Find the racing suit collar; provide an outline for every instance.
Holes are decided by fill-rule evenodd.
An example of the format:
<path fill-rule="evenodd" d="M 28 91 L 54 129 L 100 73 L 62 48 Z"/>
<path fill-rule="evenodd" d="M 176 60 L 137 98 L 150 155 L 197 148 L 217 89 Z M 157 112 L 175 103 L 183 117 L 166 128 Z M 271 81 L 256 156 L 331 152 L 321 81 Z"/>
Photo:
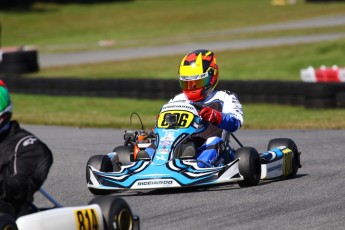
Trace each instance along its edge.
<path fill-rule="evenodd" d="M 11 121 L 5 126 L 0 131 L 0 142 L 1 142 L 8 136 L 10 136 L 14 134 L 16 130 L 20 128 L 19 123 L 16 121 Z"/>
<path fill-rule="evenodd" d="M 9 123 L 6 125 L 2 128 L 1 127 L 0 134 L 0 143 L 7 137 L 10 132 L 10 123 Z"/>
<path fill-rule="evenodd" d="M 0 130 L 0 134 L 1 134 L 6 131 L 10 128 L 10 123 L 7 123 L 7 124 L 3 126 Z"/>

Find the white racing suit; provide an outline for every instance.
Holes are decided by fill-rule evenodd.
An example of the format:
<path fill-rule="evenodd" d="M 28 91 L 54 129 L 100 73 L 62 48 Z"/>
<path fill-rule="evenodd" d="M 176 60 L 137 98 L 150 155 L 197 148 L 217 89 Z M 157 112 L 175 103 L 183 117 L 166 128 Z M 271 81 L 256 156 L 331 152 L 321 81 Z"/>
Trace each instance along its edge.
<path fill-rule="evenodd" d="M 225 155 L 225 147 L 224 141 L 228 133 L 229 132 L 233 133 L 241 127 L 243 123 L 243 113 L 242 106 L 236 96 L 236 95 L 228 91 L 212 91 L 204 100 L 196 102 L 217 110 L 222 113 L 222 119 L 218 126 L 210 124 L 206 130 L 199 134 L 192 135 L 196 141 L 198 166 L 201 167 L 210 167 L 219 165 L 223 163 Z M 183 101 L 188 101 L 188 98 L 182 93 L 177 95 L 168 102 Z M 151 158 L 153 151 L 146 150 Z"/>

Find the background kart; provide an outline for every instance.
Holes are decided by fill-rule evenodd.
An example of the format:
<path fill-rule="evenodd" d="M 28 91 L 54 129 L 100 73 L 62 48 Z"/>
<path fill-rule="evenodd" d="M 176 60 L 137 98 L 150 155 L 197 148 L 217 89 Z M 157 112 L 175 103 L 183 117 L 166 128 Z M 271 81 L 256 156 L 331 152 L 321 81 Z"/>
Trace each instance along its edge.
<path fill-rule="evenodd" d="M 300 167 L 300 154 L 293 140 L 286 138 L 272 139 L 268 145 L 268 151 L 259 154 L 255 148 L 243 146 L 233 134 L 228 133 L 222 136 L 225 142 L 227 155 L 224 162 L 215 167 L 199 168 L 196 156 L 196 149 L 194 143 L 190 141 L 193 134 L 200 133 L 206 129 L 208 124 L 200 119 L 197 109 L 198 105 L 185 102 L 166 103 L 160 111 L 154 131 L 154 135 L 146 135 L 146 138 L 142 138 L 143 131 L 126 131 L 124 135 L 125 145 L 116 147 L 113 152 L 106 155 L 98 155 L 91 157 L 88 161 L 86 168 L 87 185 L 90 191 L 95 194 L 106 194 L 115 190 L 173 188 L 179 187 L 200 186 L 223 183 L 236 182 L 241 186 L 253 186 L 258 184 L 261 179 L 269 179 L 281 177 L 294 177 Z M 151 159 L 143 150 L 154 143 L 156 149 Z M 239 144 L 240 148 L 236 149 L 232 148 L 229 143 L 232 138 Z"/>
<path fill-rule="evenodd" d="M 126 201 L 121 198 L 112 196 L 97 196 L 90 201 L 88 205 L 72 207 L 64 207 L 46 192 L 41 187 L 40 191 L 44 197 L 48 199 L 55 206 L 47 208 L 39 208 L 33 205 L 32 204 L 33 213 L 19 217 L 16 221 L 10 216 L 4 213 L 0 213 L 0 229 L 13 230 L 19 229 L 20 230 L 44 230 L 48 229 L 53 230 L 58 230 L 62 229 L 66 230 L 70 229 L 115 230 L 123 230 L 140 229 L 139 217 L 133 215 L 131 210 Z"/>

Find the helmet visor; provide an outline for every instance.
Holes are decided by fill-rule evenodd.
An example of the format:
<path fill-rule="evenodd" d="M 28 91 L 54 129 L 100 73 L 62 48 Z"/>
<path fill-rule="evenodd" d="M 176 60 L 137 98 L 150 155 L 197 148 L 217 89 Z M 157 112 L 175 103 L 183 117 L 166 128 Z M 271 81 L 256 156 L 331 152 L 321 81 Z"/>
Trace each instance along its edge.
<path fill-rule="evenodd" d="M 193 90 L 208 86 L 210 84 L 211 78 L 210 74 L 207 72 L 199 75 L 187 76 L 179 76 L 179 80 L 180 86 L 182 90 Z"/>

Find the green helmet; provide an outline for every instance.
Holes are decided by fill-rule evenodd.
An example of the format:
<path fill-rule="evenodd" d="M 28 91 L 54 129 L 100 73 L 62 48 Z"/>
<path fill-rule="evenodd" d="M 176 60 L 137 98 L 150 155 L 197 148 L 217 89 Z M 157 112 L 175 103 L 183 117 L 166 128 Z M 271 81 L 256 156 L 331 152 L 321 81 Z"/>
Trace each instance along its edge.
<path fill-rule="evenodd" d="M 9 122 L 12 115 L 12 105 L 9 93 L 7 88 L 5 84 L 1 79 L 0 82 L 0 132 Z"/>

